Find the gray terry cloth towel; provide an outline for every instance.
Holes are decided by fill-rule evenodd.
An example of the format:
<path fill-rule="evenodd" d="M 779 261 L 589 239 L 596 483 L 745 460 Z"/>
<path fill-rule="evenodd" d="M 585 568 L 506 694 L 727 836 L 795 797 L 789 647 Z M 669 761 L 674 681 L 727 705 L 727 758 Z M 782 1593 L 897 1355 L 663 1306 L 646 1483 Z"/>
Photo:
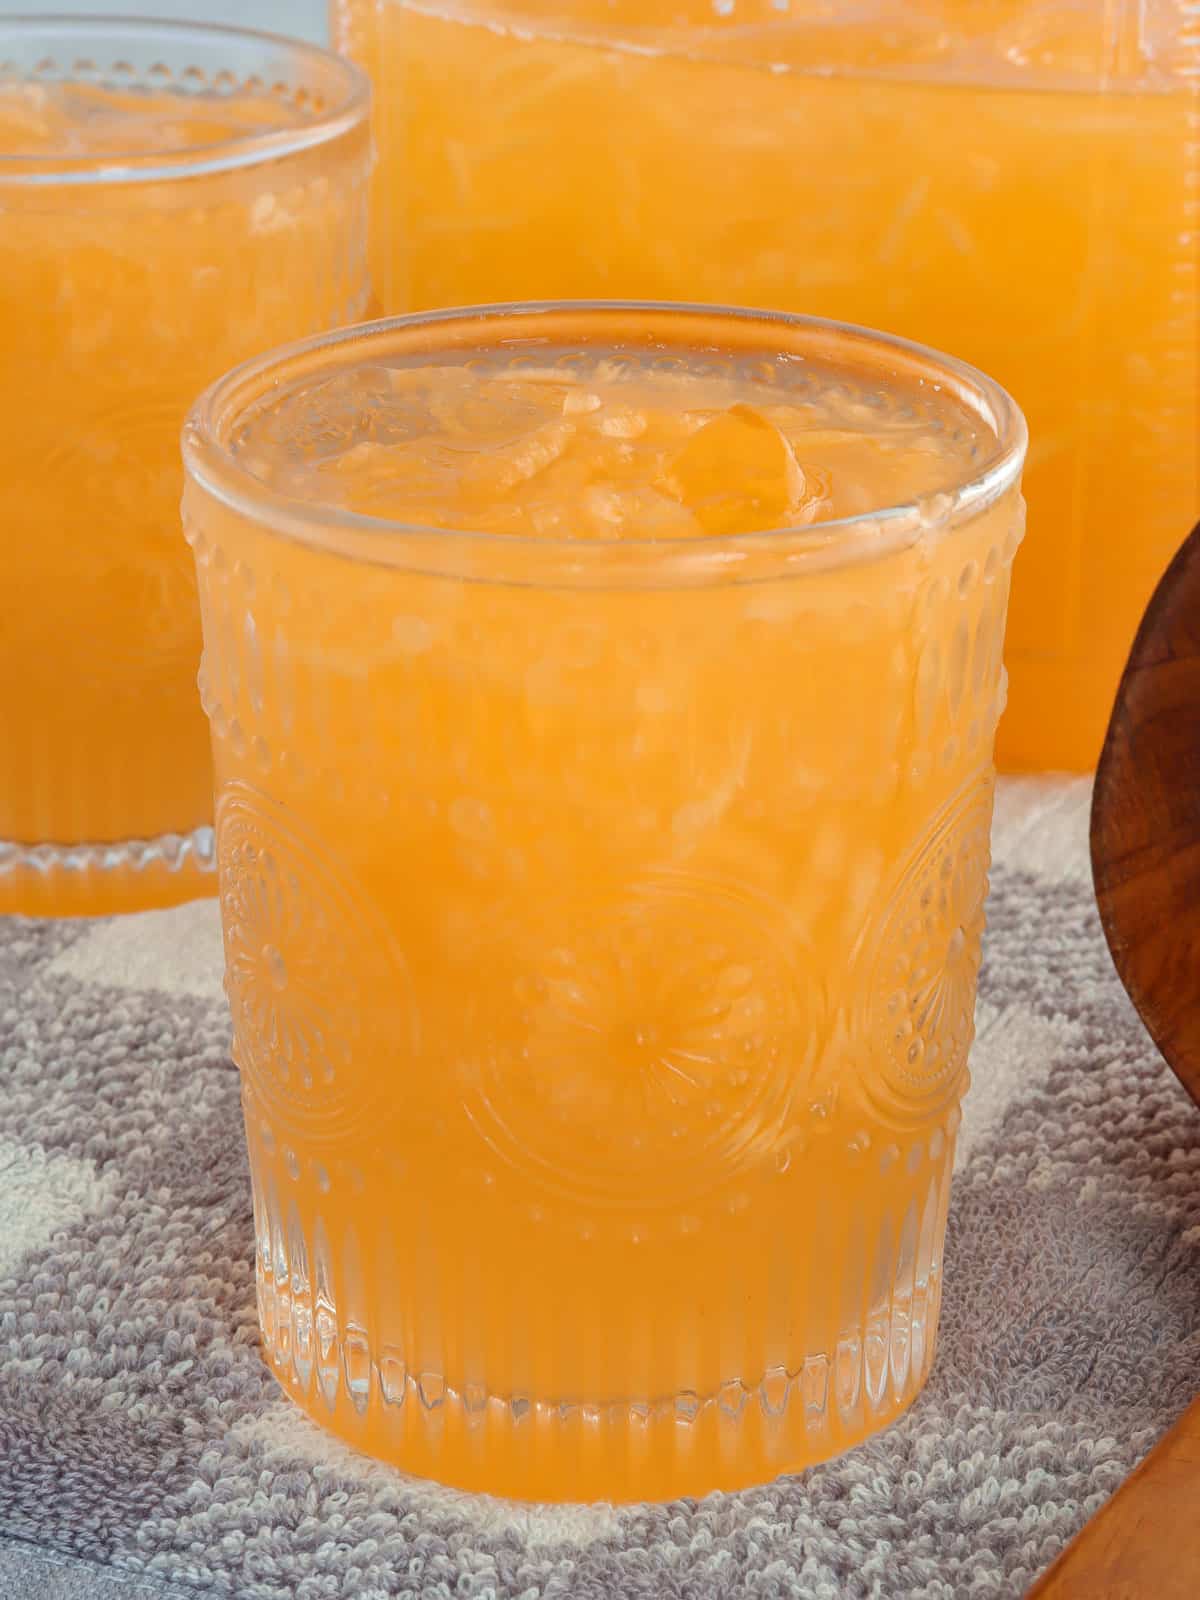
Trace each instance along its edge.
<path fill-rule="evenodd" d="M 1086 856 L 1087 784 L 1024 781 L 1001 785 L 988 942 L 973 1072 L 951 1209 L 940 1353 L 926 1392 L 899 1424 L 837 1461 L 754 1491 L 659 1507 L 535 1508 L 462 1495 L 408 1479 L 329 1440 L 286 1402 L 257 1353 L 250 1202 L 213 904 L 90 924 L 0 923 L 0 1596 L 167 1600 L 198 1594 L 277 1600 L 600 1600 L 840 1600 L 1020 1596 L 1200 1388 L 1200 1117 L 1153 1049 L 1114 976 L 1092 903 Z"/>

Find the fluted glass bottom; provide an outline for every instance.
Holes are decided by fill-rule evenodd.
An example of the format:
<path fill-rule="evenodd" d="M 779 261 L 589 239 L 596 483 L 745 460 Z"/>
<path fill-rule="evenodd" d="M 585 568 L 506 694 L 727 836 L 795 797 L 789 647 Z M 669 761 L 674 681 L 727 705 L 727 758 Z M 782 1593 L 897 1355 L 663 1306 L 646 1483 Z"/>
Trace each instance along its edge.
<path fill-rule="evenodd" d="M 480 1251 L 471 1249 L 470 1216 L 480 1200 L 469 1179 L 398 1206 L 395 1185 L 372 1183 L 370 1173 L 276 1139 L 247 1104 L 255 1203 L 258 1303 L 265 1352 L 285 1390 L 313 1419 L 354 1446 L 412 1472 L 463 1488 L 543 1500 L 661 1499 L 745 1486 L 814 1464 L 846 1449 L 900 1415 L 921 1389 L 932 1363 L 941 1291 L 941 1259 L 958 1111 L 908 1139 L 858 1129 L 850 1149 L 817 1151 L 802 1184 L 811 1202 L 829 1182 L 821 1203 L 790 1211 L 783 1186 L 691 1213 L 663 1214 L 630 1228 L 614 1217 L 516 1216 Z"/>

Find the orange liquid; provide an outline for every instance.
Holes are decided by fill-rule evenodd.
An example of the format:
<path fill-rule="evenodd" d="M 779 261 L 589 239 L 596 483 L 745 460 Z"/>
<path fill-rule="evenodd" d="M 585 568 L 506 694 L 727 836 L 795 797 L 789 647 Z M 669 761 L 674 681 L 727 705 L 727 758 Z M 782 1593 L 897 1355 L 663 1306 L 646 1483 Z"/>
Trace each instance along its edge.
<path fill-rule="evenodd" d="M 261 1324 L 276 1373 L 301 1406 L 356 1445 L 416 1472 L 472 1488 L 545 1499 L 668 1496 L 758 1481 L 842 1450 L 907 1407 L 930 1369 L 941 1286 L 941 1245 L 978 966 L 1008 572 L 1022 522 L 1016 490 L 943 535 L 916 535 L 868 560 L 811 565 L 829 515 L 934 493 L 977 464 L 987 436 L 946 398 L 891 383 L 867 401 L 853 374 L 815 365 L 763 369 L 669 345 L 564 355 L 551 330 L 519 363 L 482 348 L 476 367 L 369 364 L 268 402 L 237 434 L 239 460 L 296 502 L 457 526 L 481 537 L 371 533 L 352 557 L 278 538 L 190 483 L 186 512 L 198 561 L 218 786 L 217 834 L 228 973 L 255 1191 Z M 798 525 L 752 550 L 734 580 L 695 536 Z"/>
<path fill-rule="evenodd" d="M 333 23 L 343 48 L 370 69 L 376 86 L 377 180 L 373 270 L 389 310 L 559 296 L 662 298 L 779 307 L 875 325 L 952 351 L 996 376 L 1020 402 L 1030 421 L 1029 535 L 1017 565 L 1009 637 L 1010 706 L 998 739 L 1001 764 L 1020 769 L 1093 765 L 1128 647 L 1155 580 L 1200 513 L 1197 239 L 1200 228 L 1200 116 L 1194 92 L 1200 33 L 1185 4 L 1060 6 L 1003 0 L 894 5 L 857 27 L 836 5 L 794 0 L 783 22 L 771 1 L 485 0 L 456 4 L 336 0 Z"/>
<path fill-rule="evenodd" d="M 194 689 L 201 641 L 193 567 L 179 527 L 179 429 L 194 395 L 225 368 L 264 346 L 353 317 L 363 307 L 365 135 L 360 131 L 306 152 L 236 170 L 140 181 L 36 184 L 5 171 L 4 157 L 44 157 L 50 165 L 210 150 L 217 161 L 227 140 L 303 124 L 305 111 L 277 98 L 107 91 L 96 85 L 0 83 L 0 526 L 7 595 L 0 631 L 0 911 L 87 913 L 161 904 L 216 890 L 209 846 L 206 869 L 202 830 L 211 822 L 212 775 L 207 733 Z"/>

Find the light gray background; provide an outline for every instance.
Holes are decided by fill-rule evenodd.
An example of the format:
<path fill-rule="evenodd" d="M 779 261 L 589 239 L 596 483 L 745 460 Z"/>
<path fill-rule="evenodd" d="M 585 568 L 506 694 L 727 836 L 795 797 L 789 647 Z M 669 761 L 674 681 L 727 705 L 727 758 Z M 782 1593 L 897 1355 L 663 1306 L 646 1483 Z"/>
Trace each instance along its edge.
<path fill-rule="evenodd" d="M 28 14 L 76 13 L 134 15 L 238 24 L 327 42 L 327 0 L 142 0 L 40 0 L 0 0 L 0 10 Z"/>

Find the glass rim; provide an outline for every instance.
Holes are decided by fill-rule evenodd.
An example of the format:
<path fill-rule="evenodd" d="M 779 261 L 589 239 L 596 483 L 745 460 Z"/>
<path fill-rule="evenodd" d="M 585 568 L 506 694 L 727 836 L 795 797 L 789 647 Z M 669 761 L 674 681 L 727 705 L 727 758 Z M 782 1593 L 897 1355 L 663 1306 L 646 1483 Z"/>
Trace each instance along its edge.
<path fill-rule="evenodd" d="M 182 427 L 182 452 L 188 478 L 227 508 L 289 541 L 379 565 L 408 567 L 407 543 L 424 541 L 423 568 L 451 549 L 485 555 L 508 551 L 547 569 L 556 561 L 572 574 L 649 559 L 678 571 L 696 559 L 733 572 L 740 560 L 788 552 L 800 561 L 826 568 L 880 559 L 940 529 L 978 515 L 1019 482 L 1029 440 L 1024 415 L 1003 386 L 968 364 L 898 336 L 831 319 L 784 312 L 684 302 L 623 300 L 551 300 L 446 308 L 380 319 L 309 337 L 257 355 L 227 372 L 196 399 Z M 769 339 L 771 328 L 887 354 L 894 372 L 922 367 L 945 379 L 958 399 L 993 431 L 994 447 L 983 462 L 927 496 L 839 518 L 777 529 L 665 538 L 578 538 L 443 527 L 363 514 L 330 504 L 295 499 L 266 483 L 238 460 L 226 442 L 231 429 L 264 394 L 285 384 L 289 369 L 301 368 L 315 381 L 350 363 L 337 359 L 360 347 L 363 361 L 379 357 L 378 345 L 411 329 L 468 328 L 554 317 L 593 324 L 630 317 L 661 318 L 677 325 L 717 321 L 742 329 L 758 324 L 766 336 L 753 353 L 767 355 L 784 348 Z M 323 356 L 326 365 L 305 366 L 307 358 Z M 560 342 L 573 346 L 569 333 Z"/>
<path fill-rule="evenodd" d="M 0 11 L 0 64 L 4 61 L 5 40 L 18 37 L 45 38 L 49 48 L 59 39 L 119 40 L 132 37 L 143 44 L 161 37 L 166 45 L 193 37 L 212 43 L 226 39 L 234 46 L 256 45 L 277 51 L 285 50 L 333 75 L 337 86 L 328 106 L 304 123 L 268 127 L 215 142 L 165 151 L 114 151 L 65 157 L 60 153 L 14 153 L 0 148 L 0 182 L 33 185 L 92 185 L 161 182 L 218 174 L 281 159 L 323 145 L 366 123 L 370 108 L 371 89 L 366 73 L 346 58 L 317 44 L 268 31 L 221 23 L 116 14 L 29 13 Z"/>

